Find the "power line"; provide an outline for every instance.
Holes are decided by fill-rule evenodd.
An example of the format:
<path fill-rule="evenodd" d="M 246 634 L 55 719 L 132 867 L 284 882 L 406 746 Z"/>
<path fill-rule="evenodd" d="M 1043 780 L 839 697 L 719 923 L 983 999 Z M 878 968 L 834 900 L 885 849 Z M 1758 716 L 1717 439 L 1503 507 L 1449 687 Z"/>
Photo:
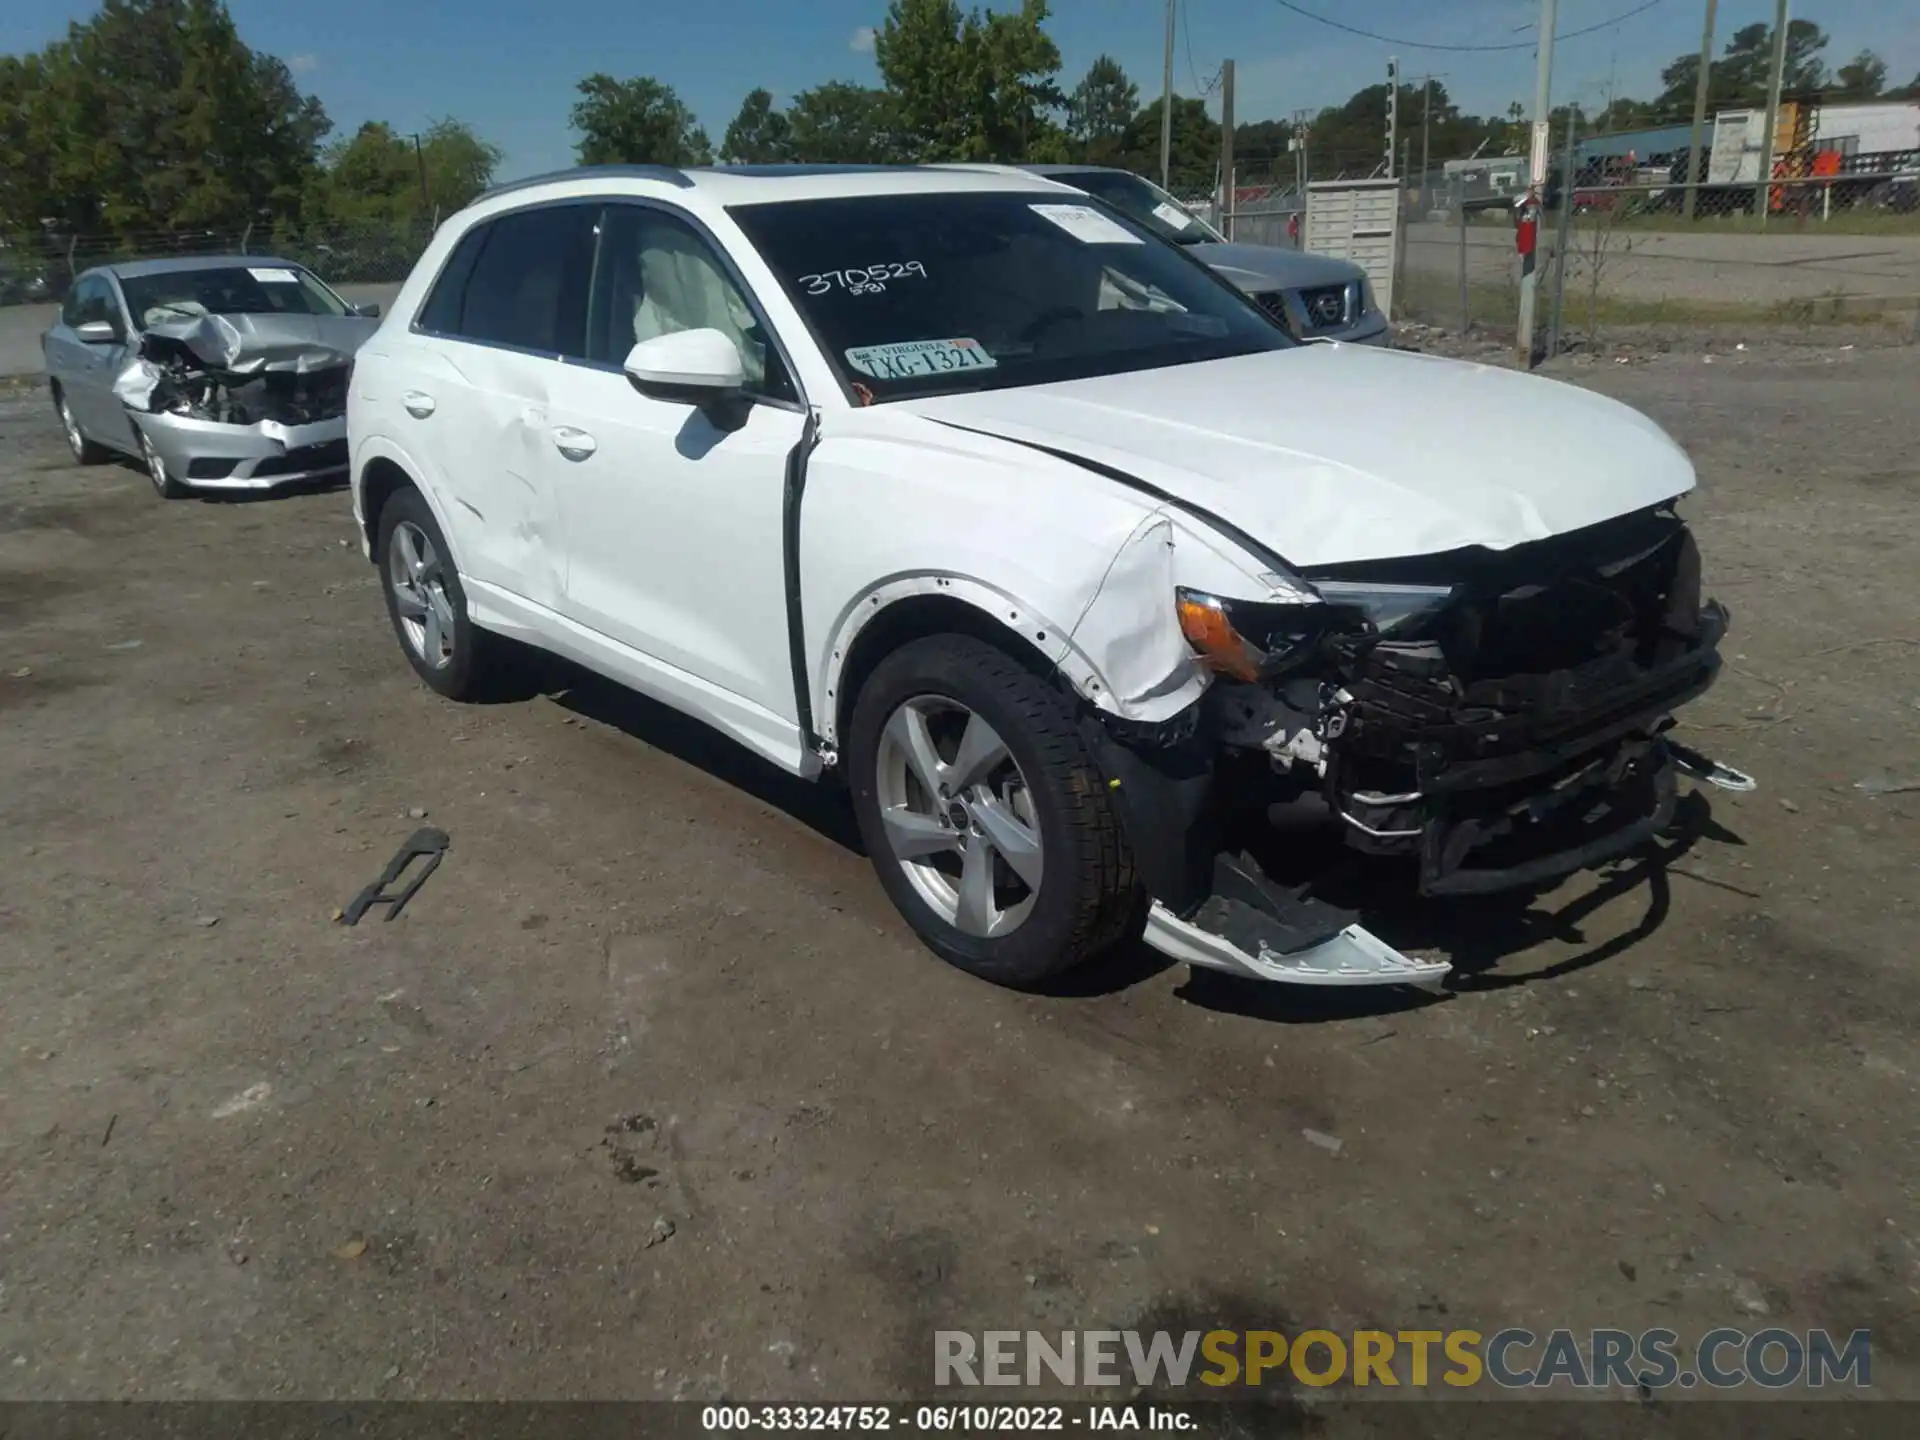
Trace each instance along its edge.
<path fill-rule="evenodd" d="M 1406 48 L 1451 52 L 1509 52 L 1535 49 L 1538 41 L 1495 44 L 1450 44 L 1418 41 L 1392 37 L 1361 29 L 1316 13 L 1286 0 L 1273 0 L 1282 8 L 1313 21 L 1359 37 Z M 1664 0 L 1645 0 L 1640 4 L 1604 21 L 1574 30 L 1557 32 L 1553 38 L 1556 43 L 1596 32 L 1619 24 L 1658 6 Z"/>
<path fill-rule="evenodd" d="M 1190 0 L 1181 0 L 1180 15 L 1184 46 L 1188 65 L 1195 90 L 1203 97 L 1212 93 L 1219 80 L 1219 71 L 1215 72 L 1213 76 L 1204 82 L 1200 78 L 1194 58 L 1188 19 L 1190 11 Z"/>

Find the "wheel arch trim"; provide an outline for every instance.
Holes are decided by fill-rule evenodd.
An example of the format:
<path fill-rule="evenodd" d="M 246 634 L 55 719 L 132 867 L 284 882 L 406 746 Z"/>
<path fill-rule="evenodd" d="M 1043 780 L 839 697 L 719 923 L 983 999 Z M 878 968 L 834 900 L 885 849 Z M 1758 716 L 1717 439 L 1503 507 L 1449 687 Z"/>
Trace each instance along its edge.
<path fill-rule="evenodd" d="M 368 476 L 378 468 L 392 467 L 421 496 L 432 514 L 456 568 L 463 575 L 467 573 L 445 504 L 424 478 L 422 469 L 402 447 L 382 436 L 370 436 L 360 441 L 352 457 L 352 507 L 364 554 L 371 560 L 375 539 L 372 516 L 365 510 Z"/>
<path fill-rule="evenodd" d="M 865 645 L 890 628 L 876 623 L 898 618 L 902 602 L 933 597 L 968 608 L 989 635 L 1005 640 L 1004 648 L 1034 656 L 1060 675 L 1080 697 L 1099 708 L 1117 713 L 1105 677 L 1071 638 L 1068 627 L 997 586 L 953 572 L 930 570 L 891 575 L 855 595 L 833 620 L 819 657 L 815 689 L 822 698 L 819 716 L 823 739 L 837 747 L 845 742 L 845 721 L 856 696 L 841 693 L 850 662 L 860 660 L 855 673 L 870 671 L 877 657 L 867 654 Z M 928 634 L 942 633 L 938 624 L 930 626 L 912 625 L 880 654 Z"/>

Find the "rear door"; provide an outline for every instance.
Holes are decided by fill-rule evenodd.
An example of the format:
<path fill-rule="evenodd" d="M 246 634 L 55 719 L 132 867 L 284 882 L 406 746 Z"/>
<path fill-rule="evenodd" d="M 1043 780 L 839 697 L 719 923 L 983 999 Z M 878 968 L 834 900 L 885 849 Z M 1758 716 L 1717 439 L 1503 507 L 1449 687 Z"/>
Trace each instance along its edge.
<path fill-rule="evenodd" d="M 561 556 L 547 465 L 550 442 L 549 398 L 568 362 L 582 356 L 597 204 L 560 202 L 507 213 L 474 227 L 457 246 L 405 341 L 396 345 L 390 405 L 402 444 L 421 461 L 429 484 L 448 502 L 442 506 L 466 576 L 549 610 L 558 610 L 561 591 Z"/>
<path fill-rule="evenodd" d="M 118 300 L 105 276 L 95 273 L 81 277 L 63 310 L 63 324 L 49 340 L 50 362 L 54 364 L 74 416 L 89 438 L 125 449 L 134 446 L 131 425 L 122 406 L 112 392 L 112 384 L 129 357 L 125 319 Z M 80 325 L 101 320 L 113 325 L 117 339 L 111 344 L 83 344 L 74 333 Z"/>

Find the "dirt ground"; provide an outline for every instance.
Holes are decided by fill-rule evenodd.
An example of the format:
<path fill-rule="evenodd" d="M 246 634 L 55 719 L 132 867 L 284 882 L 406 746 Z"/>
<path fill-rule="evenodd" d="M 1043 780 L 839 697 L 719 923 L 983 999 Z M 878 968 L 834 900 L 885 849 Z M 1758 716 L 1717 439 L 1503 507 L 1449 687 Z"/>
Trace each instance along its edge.
<path fill-rule="evenodd" d="M 426 692 L 402 662 L 340 492 L 163 504 L 129 467 L 73 468 L 38 390 L 0 400 L 0 1397 L 711 1397 L 850 1400 L 927 1394 L 934 1328 L 1462 1327 L 1872 1328 L 1876 1389 L 1920 1398 L 1916 913 L 1920 794 L 1861 790 L 1920 778 L 1920 477 L 1913 418 L 1920 350 L 1823 347 L 1555 361 L 1555 372 L 1646 408 L 1694 454 L 1708 589 L 1735 610 L 1727 674 L 1685 718 L 1694 743 L 1759 776 L 1758 793 L 1694 798 L 1662 853 L 1529 899 L 1420 905 L 1382 888 L 1367 921 L 1400 945 L 1451 954 L 1461 968 L 1450 993 L 1333 996 L 1216 982 L 1138 955 L 1047 998 L 996 991 L 934 961 L 887 907 L 836 798 L 770 774 L 710 733 L 582 679 L 529 702 L 462 709 Z M 419 823 L 450 831 L 448 858 L 399 920 L 331 921 Z"/>

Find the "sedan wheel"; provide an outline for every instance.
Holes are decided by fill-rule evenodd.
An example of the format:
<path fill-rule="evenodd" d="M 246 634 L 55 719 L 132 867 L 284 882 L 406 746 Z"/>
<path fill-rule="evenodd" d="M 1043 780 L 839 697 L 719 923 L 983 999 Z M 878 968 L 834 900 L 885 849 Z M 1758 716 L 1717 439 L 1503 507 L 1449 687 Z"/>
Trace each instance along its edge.
<path fill-rule="evenodd" d="M 186 487 L 173 477 L 149 437 L 143 430 L 140 434 L 140 443 L 143 459 L 155 488 L 160 497 L 166 499 L 178 498 L 186 494 Z"/>
<path fill-rule="evenodd" d="M 447 592 L 445 572 L 431 538 L 417 525 L 405 519 L 394 527 L 388 545 L 388 577 L 396 614 L 406 642 L 420 662 L 434 670 L 445 670 L 454 661 L 456 632 L 453 606 Z"/>
<path fill-rule="evenodd" d="M 63 394 L 57 398 L 57 408 L 64 432 L 71 451 L 77 463 L 85 465 L 98 464 L 105 456 L 105 452 L 97 445 L 86 437 L 73 413 L 69 402 Z"/>

